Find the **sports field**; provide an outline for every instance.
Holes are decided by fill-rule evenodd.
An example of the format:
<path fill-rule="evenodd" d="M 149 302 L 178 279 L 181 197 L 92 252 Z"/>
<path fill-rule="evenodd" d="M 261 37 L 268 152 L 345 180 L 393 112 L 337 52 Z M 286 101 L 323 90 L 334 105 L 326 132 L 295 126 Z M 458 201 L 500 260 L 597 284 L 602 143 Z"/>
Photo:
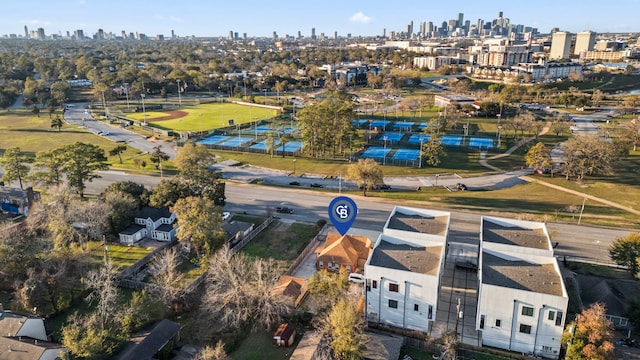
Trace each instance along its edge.
<path fill-rule="evenodd" d="M 278 114 L 276 110 L 250 106 L 225 103 L 212 103 L 190 106 L 184 106 L 178 110 L 156 111 L 150 111 L 146 112 L 146 121 L 155 127 L 167 130 L 184 131 L 202 131 L 215 129 L 229 126 L 229 120 L 233 120 L 233 124 L 246 123 L 272 118 Z M 127 114 L 127 117 L 132 119 L 142 121 L 144 116 L 142 112 Z"/>

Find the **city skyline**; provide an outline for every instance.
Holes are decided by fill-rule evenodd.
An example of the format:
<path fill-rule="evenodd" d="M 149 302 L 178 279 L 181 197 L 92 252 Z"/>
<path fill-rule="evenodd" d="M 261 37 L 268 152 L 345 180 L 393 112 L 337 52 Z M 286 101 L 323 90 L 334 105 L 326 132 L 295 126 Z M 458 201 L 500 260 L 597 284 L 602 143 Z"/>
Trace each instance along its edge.
<path fill-rule="evenodd" d="M 299 2 L 286 0 L 270 3 L 259 1 L 209 3 L 141 0 L 132 3 L 119 0 L 106 3 L 93 0 L 63 0 L 54 2 L 41 0 L 28 0 L 5 4 L 6 14 L 13 14 L 0 23 L 0 35 L 15 34 L 23 37 L 25 25 L 31 32 L 43 27 L 47 35 L 55 34 L 62 35 L 80 29 L 88 36 L 102 29 L 106 32 L 119 35 L 121 31 L 143 33 L 150 37 L 159 34 L 170 36 L 172 29 L 179 37 L 192 36 L 214 37 L 225 36 L 231 31 L 251 37 L 272 37 L 274 30 L 280 37 L 301 35 L 309 38 L 313 27 L 317 36 L 323 33 L 328 37 L 332 37 L 336 31 L 339 36 L 376 36 L 385 33 L 405 31 L 407 24 L 413 22 L 415 33 L 420 22 L 432 22 L 436 27 L 451 19 L 456 19 L 460 13 L 473 24 L 479 19 L 487 21 L 497 18 L 499 11 L 513 24 L 520 24 L 536 28 L 542 33 L 547 33 L 553 28 L 575 33 L 586 30 L 599 32 L 640 32 L 634 18 L 637 12 L 627 10 L 640 7 L 640 0 L 613 0 L 606 2 L 587 1 L 579 2 L 555 2 L 543 0 L 524 4 L 514 3 L 490 5 L 467 1 L 458 2 L 455 6 L 432 2 L 421 2 L 404 6 L 377 0 L 365 2 L 341 2 L 329 0 L 309 6 L 302 6 Z M 574 12 L 580 16 L 566 16 Z"/>

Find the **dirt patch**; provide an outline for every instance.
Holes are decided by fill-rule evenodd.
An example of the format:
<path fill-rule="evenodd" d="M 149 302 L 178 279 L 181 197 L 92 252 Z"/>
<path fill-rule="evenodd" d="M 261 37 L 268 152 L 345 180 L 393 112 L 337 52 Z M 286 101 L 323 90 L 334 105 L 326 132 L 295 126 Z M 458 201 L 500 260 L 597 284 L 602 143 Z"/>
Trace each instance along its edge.
<path fill-rule="evenodd" d="M 148 119 L 146 120 L 149 122 L 156 122 L 160 121 L 178 119 L 186 116 L 189 114 L 185 111 L 177 110 L 173 110 L 169 111 L 163 111 L 161 112 L 168 114 L 165 116 Z"/>

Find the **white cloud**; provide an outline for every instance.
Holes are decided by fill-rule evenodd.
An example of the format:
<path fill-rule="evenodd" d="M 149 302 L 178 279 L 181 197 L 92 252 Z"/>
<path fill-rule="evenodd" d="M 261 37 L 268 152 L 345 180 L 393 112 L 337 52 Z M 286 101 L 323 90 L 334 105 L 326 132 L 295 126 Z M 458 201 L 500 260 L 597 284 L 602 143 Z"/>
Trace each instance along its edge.
<path fill-rule="evenodd" d="M 358 12 L 354 14 L 349 18 L 350 23 L 351 22 L 359 23 L 363 24 L 367 24 L 373 22 L 375 19 L 371 17 L 367 16 L 362 12 Z"/>

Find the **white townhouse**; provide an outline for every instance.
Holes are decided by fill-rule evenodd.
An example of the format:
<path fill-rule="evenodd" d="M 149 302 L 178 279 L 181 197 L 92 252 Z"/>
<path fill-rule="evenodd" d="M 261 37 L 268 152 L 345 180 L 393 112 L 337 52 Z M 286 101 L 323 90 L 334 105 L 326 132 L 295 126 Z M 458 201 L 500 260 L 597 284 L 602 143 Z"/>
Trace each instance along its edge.
<path fill-rule="evenodd" d="M 134 223 L 119 233 L 120 244 L 131 245 L 147 237 L 160 241 L 169 242 L 175 240 L 177 228 L 173 225 L 176 220 L 176 214 L 164 209 L 148 207 L 144 207 L 134 219 Z"/>
<path fill-rule="evenodd" d="M 568 302 L 568 296 L 546 227 L 543 223 L 484 216 L 481 224 L 478 269 L 479 286 L 476 325 L 476 330 L 480 331 L 483 345 L 532 354 L 546 358 L 557 359 L 560 351 L 560 341 L 565 322 Z"/>
<path fill-rule="evenodd" d="M 402 328 L 428 332 L 435 320 L 437 308 L 440 280 L 443 271 L 447 237 L 450 221 L 450 213 L 438 211 L 404 207 L 395 207 L 364 266 L 365 286 L 365 315 L 367 321 Z"/>

